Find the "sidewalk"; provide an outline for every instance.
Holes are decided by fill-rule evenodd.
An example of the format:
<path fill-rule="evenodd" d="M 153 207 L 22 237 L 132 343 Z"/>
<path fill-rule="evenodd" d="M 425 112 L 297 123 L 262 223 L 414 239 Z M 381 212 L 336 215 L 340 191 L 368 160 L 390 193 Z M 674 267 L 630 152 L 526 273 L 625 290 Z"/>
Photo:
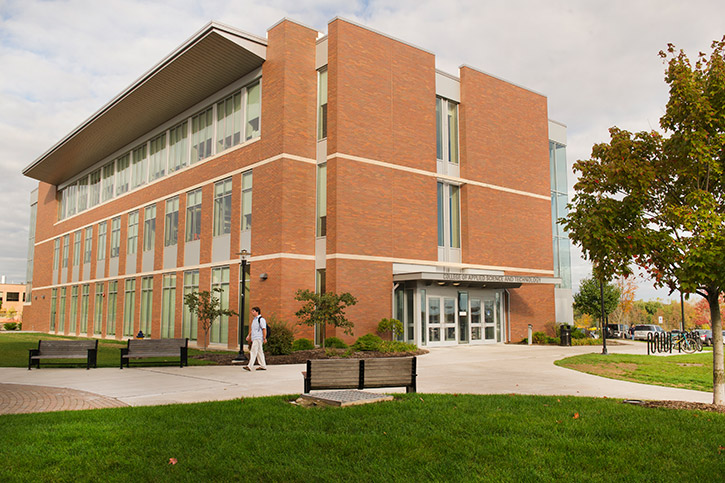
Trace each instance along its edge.
<path fill-rule="evenodd" d="M 304 364 L 269 366 L 267 371 L 244 372 L 240 366 L 140 367 L 124 369 L 102 368 L 87 370 L 80 368 L 45 368 L 29 371 L 24 368 L 0 368 L 0 415 L 15 412 L 33 412 L 121 406 L 137 406 L 197 402 L 272 395 L 299 394 L 303 389 L 302 375 Z M 654 386 L 602 378 L 555 366 L 553 361 L 577 354 L 601 352 L 601 346 L 558 347 L 554 346 L 487 345 L 432 348 L 429 354 L 418 357 L 418 391 L 422 393 L 440 393 L 568 395 L 650 400 L 673 400 L 712 403 L 712 393 Z M 619 345 L 608 345 L 609 352 L 646 354 L 645 344 L 625 341 Z"/>

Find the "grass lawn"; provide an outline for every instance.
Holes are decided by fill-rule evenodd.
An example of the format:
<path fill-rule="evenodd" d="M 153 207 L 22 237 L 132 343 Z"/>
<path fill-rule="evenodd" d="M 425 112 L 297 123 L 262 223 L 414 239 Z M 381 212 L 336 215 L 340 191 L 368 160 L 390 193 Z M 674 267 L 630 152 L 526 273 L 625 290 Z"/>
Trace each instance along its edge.
<path fill-rule="evenodd" d="M 495 396 L 404 394 L 390 402 L 343 408 L 307 408 L 290 404 L 290 397 L 267 397 L 208 403 L 0 416 L 0 481 L 242 481 L 561 481 L 716 481 L 725 473 L 725 414 L 635 407 L 610 399 L 500 395 Z"/>
<path fill-rule="evenodd" d="M 42 339 L 77 340 L 88 338 L 55 335 L 40 333 L 4 332 L 0 334 L 0 367 L 27 367 L 29 349 L 38 347 L 38 341 Z M 125 341 L 107 340 L 99 340 L 97 363 L 98 367 L 118 367 L 120 362 L 120 348 L 128 346 Z M 41 360 L 41 368 L 46 367 L 85 367 L 85 358 L 76 360 L 58 359 L 60 360 L 47 359 Z M 178 358 L 152 358 L 144 359 L 139 362 L 132 361 L 130 365 L 151 364 L 158 362 L 171 361 L 176 360 L 178 366 Z M 188 358 L 189 365 L 198 365 L 213 364 L 213 362 Z M 189 356 L 201 352 L 195 349 L 189 349 Z"/>
<path fill-rule="evenodd" d="M 713 355 L 711 351 L 686 355 L 658 356 L 653 355 L 587 354 L 570 357 L 555 362 L 556 365 L 600 376 L 648 384 L 712 392 L 713 386 Z"/>

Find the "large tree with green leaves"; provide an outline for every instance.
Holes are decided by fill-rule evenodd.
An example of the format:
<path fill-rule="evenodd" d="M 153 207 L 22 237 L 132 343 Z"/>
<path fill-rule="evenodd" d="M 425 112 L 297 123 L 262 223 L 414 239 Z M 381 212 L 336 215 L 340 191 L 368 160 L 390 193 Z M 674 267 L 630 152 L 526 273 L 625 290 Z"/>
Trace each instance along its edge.
<path fill-rule="evenodd" d="M 611 142 L 594 145 L 591 159 L 578 161 L 573 167 L 580 175 L 565 224 L 573 241 L 581 246 L 585 257 L 594 262 L 595 277 L 606 280 L 617 274 L 630 274 L 636 265 L 652 276 L 656 286 L 700 295 L 709 302 L 714 337 L 713 366 L 714 404 L 725 405 L 725 388 L 721 314 L 717 299 L 725 288 L 725 36 L 722 41 L 713 42 L 710 56 L 701 53 L 693 64 L 682 50 L 671 45 L 660 54 L 667 65 L 665 79 L 669 87 L 670 97 L 660 123 L 663 134 L 653 131 L 633 134 L 615 127 L 610 129 Z"/>
<path fill-rule="evenodd" d="M 300 324 L 311 326 L 317 326 L 323 329 L 328 325 L 341 328 L 347 334 L 352 336 L 354 323 L 348 319 L 345 314 L 346 307 L 357 304 L 357 299 L 349 293 L 344 293 L 339 295 L 332 292 L 320 293 L 300 289 L 296 292 L 295 299 L 305 303 L 295 314 L 298 318 Z M 323 338 L 323 348 L 324 346 L 324 336 Z"/>
<path fill-rule="evenodd" d="M 601 318 L 602 303 L 600 282 L 593 278 L 587 278 L 581 282 L 579 291 L 574 296 L 574 307 L 581 312 L 592 316 L 595 320 Z M 617 286 L 610 283 L 606 283 L 603 288 L 604 296 L 604 312 L 606 318 L 616 309 L 619 304 L 621 292 Z"/>

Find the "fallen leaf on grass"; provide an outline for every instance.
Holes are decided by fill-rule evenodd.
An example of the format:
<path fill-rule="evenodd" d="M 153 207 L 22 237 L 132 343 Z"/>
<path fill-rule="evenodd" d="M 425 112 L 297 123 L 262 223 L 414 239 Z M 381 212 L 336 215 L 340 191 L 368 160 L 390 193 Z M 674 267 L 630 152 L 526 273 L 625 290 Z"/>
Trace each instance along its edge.
<path fill-rule="evenodd" d="M 170 458 L 169 460 L 169 464 L 174 465 L 176 465 L 178 461 L 177 460 L 176 458 Z"/>
<path fill-rule="evenodd" d="M 579 419 L 579 413 L 575 413 L 573 417 L 573 419 Z"/>
<path fill-rule="evenodd" d="M 418 398 L 423 402 L 424 402 L 424 399 L 421 397 Z"/>
<path fill-rule="evenodd" d="M 722 454 L 723 451 L 725 451 L 725 447 L 723 446 L 719 446 L 718 449 L 718 454 Z"/>

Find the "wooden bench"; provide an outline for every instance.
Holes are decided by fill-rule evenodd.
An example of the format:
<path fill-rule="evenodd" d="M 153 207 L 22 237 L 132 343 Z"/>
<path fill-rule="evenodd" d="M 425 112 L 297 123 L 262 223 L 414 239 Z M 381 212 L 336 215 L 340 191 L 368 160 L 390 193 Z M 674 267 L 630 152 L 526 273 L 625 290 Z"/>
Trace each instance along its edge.
<path fill-rule="evenodd" d="M 307 361 L 307 371 L 303 372 L 304 382 L 304 392 L 308 394 L 311 390 L 328 389 L 355 389 L 393 387 L 406 387 L 406 392 L 416 392 L 416 357 L 400 357 L 398 358 L 377 358 L 353 360 L 347 359 L 323 359 Z"/>
<path fill-rule="evenodd" d="M 39 370 L 41 359 L 79 359 L 86 358 L 87 370 L 92 365 L 97 368 L 97 356 L 98 340 L 38 340 L 38 349 L 29 349 L 29 355 L 28 369 L 29 371 L 34 363 Z"/>
<path fill-rule="evenodd" d="M 174 339 L 129 339 L 127 348 L 121 348 L 120 361 L 120 368 L 123 369 L 124 361 L 128 368 L 130 359 L 137 359 L 159 357 L 180 357 L 180 368 L 188 364 L 188 338 L 178 338 Z"/>

